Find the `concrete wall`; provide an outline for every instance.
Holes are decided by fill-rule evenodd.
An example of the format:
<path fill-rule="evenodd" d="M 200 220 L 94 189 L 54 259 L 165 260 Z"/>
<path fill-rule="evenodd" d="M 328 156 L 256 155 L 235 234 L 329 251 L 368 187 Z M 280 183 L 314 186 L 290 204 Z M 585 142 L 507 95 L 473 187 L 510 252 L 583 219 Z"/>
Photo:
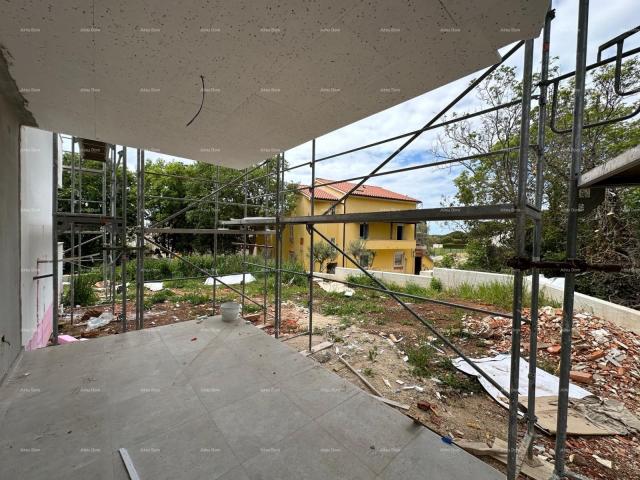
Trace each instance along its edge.
<path fill-rule="evenodd" d="M 0 380 L 3 378 L 21 350 L 20 301 L 20 203 L 19 195 L 20 171 L 19 153 L 20 147 L 20 127 L 21 119 L 15 105 L 0 92 Z"/>
<path fill-rule="evenodd" d="M 389 283 L 393 283 L 400 286 L 404 286 L 410 283 L 418 285 L 427 288 L 429 287 L 431 281 L 430 277 L 426 276 L 380 271 L 368 270 L 375 277 Z M 327 274 L 322 274 L 321 276 L 330 280 L 333 278 L 340 280 L 346 281 L 347 277 L 354 276 L 363 275 L 359 269 L 337 267 L 336 270 L 335 275 Z"/>
<path fill-rule="evenodd" d="M 51 253 L 52 217 L 51 193 L 52 189 L 52 133 L 29 127 L 21 127 L 21 192 L 21 283 L 22 345 L 28 350 L 45 346 L 52 331 L 52 320 L 53 286 L 51 277 L 34 280 L 34 277 L 52 273 Z"/>

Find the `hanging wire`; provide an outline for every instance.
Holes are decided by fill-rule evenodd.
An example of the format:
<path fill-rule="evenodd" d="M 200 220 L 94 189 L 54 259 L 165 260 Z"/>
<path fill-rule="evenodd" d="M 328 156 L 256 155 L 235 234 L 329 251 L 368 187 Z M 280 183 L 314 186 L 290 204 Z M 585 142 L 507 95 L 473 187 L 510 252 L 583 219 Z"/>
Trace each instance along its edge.
<path fill-rule="evenodd" d="M 191 120 L 186 124 L 186 127 L 190 126 L 191 124 L 198 116 L 200 114 L 204 104 L 205 90 L 204 80 L 204 76 L 200 75 L 202 86 L 202 95 L 201 104 L 198 110 Z"/>

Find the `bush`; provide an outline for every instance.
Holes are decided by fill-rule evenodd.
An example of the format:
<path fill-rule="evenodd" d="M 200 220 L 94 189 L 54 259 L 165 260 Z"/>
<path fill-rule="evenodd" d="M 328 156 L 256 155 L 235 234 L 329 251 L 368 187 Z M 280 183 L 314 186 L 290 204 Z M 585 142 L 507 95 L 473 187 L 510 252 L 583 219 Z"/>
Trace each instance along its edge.
<path fill-rule="evenodd" d="M 74 299 L 71 298 L 71 288 L 67 289 L 63 295 L 62 303 L 73 306 L 77 305 L 86 306 L 95 304 L 99 300 L 93 288 L 94 283 L 97 281 L 95 274 L 81 274 L 76 276 L 73 281 L 74 287 Z"/>
<path fill-rule="evenodd" d="M 453 268 L 455 265 L 455 257 L 451 254 L 445 254 L 440 262 L 440 266 L 443 268 Z"/>
<path fill-rule="evenodd" d="M 430 288 L 433 290 L 437 292 L 441 292 L 443 288 L 443 285 L 441 280 L 435 277 L 432 277 L 430 283 Z"/>
<path fill-rule="evenodd" d="M 165 289 L 153 293 L 149 298 L 149 303 L 152 304 L 162 303 L 174 297 L 176 295 L 169 290 Z"/>

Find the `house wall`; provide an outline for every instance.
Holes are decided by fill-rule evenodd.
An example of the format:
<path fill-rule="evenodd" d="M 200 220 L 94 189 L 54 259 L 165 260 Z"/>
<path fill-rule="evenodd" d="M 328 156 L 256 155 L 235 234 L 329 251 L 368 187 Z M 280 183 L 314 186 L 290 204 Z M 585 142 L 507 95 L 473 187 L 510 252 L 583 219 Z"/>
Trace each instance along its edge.
<path fill-rule="evenodd" d="M 19 196 L 20 174 L 20 129 L 21 119 L 20 112 L 13 101 L 4 95 L 3 82 L 0 82 L 0 244 L 0 380 L 2 380 L 17 357 L 21 349 L 20 288 L 20 200 Z"/>
<path fill-rule="evenodd" d="M 20 193 L 21 205 L 21 281 L 22 345 L 28 350 L 46 346 L 52 330 L 53 286 L 51 277 L 33 280 L 33 277 L 52 273 L 51 253 L 52 217 L 52 149 L 53 133 L 29 127 L 21 127 L 21 189 Z"/>
<path fill-rule="evenodd" d="M 372 269 L 404 273 L 414 273 L 415 241 L 415 224 L 404 224 L 403 240 L 397 241 L 395 224 L 383 223 L 369 223 L 369 239 L 372 243 L 369 248 L 376 251 Z M 309 251 L 310 237 L 304 225 L 293 225 L 286 227 L 283 237 L 283 255 L 285 259 L 295 260 L 304 264 L 305 269 L 309 269 Z M 412 202 L 397 201 L 374 198 L 349 197 L 345 205 L 338 206 L 336 213 L 353 213 L 379 211 L 405 210 L 415 208 L 416 204 Z M 347 251 L 350 243 L 360 237 L 360 224 L 318 224 L 316 229 L 329 238 L 333 238 L 340 247 Z M 303 216 L 310 215 L 311 201 L 306 197 L 301 195 L 292 215 Z M 315 201 L 315 214 L 323 213 L 332 203 L 328 201 Z M 338 266 L 355 267 L 353 263 L 339 255 L 336 260 Z M 405 255 L 400 268 L 394 266 L 394 255 L 397 251 Z M 316 235 L 315 243 L 324 241 Z M 319 265 L 315 265 L 316 271 Z"/>

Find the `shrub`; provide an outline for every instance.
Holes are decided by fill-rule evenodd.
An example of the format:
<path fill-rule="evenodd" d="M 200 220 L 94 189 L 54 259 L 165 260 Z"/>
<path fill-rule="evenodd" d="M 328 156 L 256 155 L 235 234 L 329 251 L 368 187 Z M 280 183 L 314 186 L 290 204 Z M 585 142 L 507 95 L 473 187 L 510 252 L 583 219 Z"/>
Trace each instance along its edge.
<path fill-rule="evenodd" d="M 443 286 L 442 282 L 439 278 L 433 277 L 432 276 L 430 283 L 430 288 L 435 291 L 437 292 L 441 292 L 443 288 Z"/>
<path fill-rule="evenodd" d="M 64 294 L 62 300 L 64 304 L 75 306 L 76 305 L 87 306 L 97 303 L 98 298 L 93 288 L 93 286 L 96 280 L 95 275 L 91 274 L 81 274 L 74 277 L 73 281 L 74 289 L 74 299 L 71 298 L 71 288 L 67 289 Z"/>
<path fill-rule="evenodd" d="M 440 266 L 443 268 L 453 268 L 455 265 L 455 257 L 451 254 L 445 254 L 440 262 Z"/>

